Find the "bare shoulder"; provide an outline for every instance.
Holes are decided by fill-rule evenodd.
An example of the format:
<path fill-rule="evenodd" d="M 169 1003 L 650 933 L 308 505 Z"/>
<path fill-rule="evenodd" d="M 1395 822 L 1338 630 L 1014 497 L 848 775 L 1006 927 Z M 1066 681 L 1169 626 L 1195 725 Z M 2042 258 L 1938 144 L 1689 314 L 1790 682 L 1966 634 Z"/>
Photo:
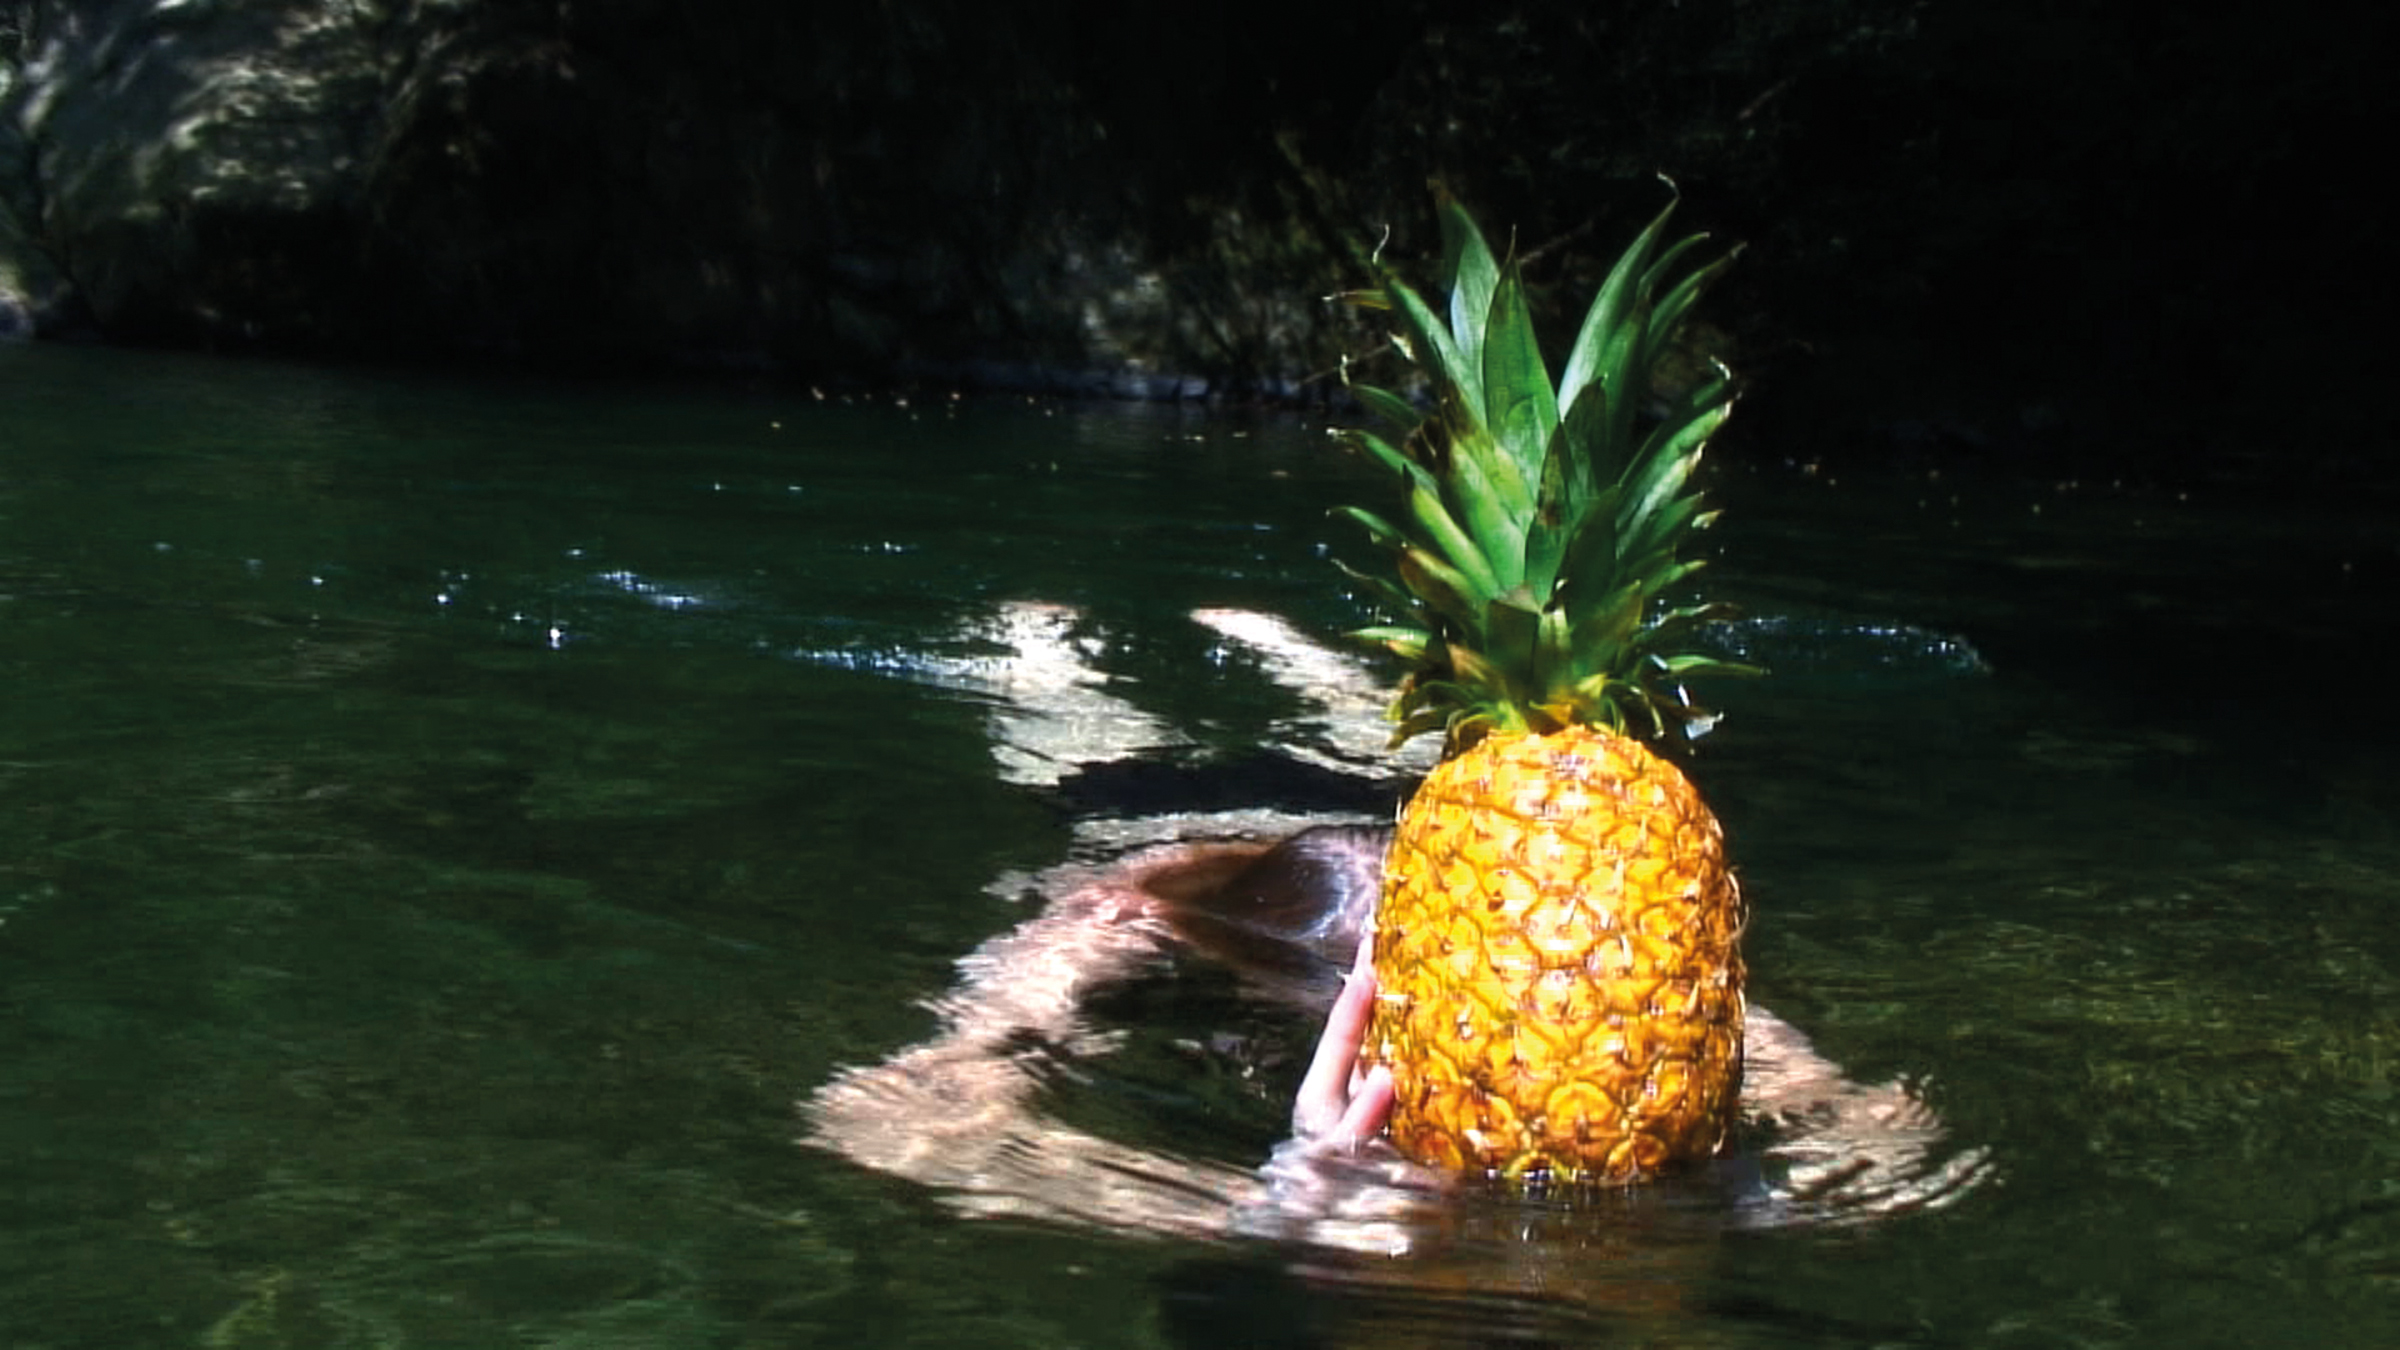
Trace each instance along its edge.
<path fill-rule="evenodd" d="M 1982 1149 L 1944 1152 L 1947 1130 L 1918 1085 L 1902 1080 L 1867 1086 L 1850 1079 L 1794 1026 L 1762 1008 L 1748 1009 L 1744 1069 L 1745 1113 L 1778 1206 L 1819 1219 L 1849 1220 L 1944 1205 L 1990 1177 L 1991 1161 Z"/>
<path fill-rule="evenodd" d="M 1753 1114 L 1770 1118 L 1807 1112 L 1811 1106 L 1856 1089 L 1835 1064 L 1821 1055 L 1797 1028 L 1763 1008 L 1751 1004 L 1746 1013 L 1744 1059 L 1744 1089 Z"/>

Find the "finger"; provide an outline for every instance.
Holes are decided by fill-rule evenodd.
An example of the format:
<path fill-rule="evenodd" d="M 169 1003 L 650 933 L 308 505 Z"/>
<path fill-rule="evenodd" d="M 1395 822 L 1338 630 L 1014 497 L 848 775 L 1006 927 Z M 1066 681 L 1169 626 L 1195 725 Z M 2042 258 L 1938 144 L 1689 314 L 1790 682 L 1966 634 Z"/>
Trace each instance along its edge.
<path fill-rule="evenodd" d="M 1309 1069 L 1297 1094 L 1293 1117 L 1296 1132 L 1304 1136 L 1317 1136 L 1340 1126 L 1351 1101 L 1350 1086 L 1361 1042 L 1373 1007 L 1375 988 L 1369 940 L 1362 940 L 1359 954 L 1329 1015 Z"/>
<path fill-rule="evenodd" d="M 1328 1145 L 1353 1150 L 1380 1133 L 1388 1122 L 1394 1101 L 1394 1085 L 1389 1067 L 1377 1065 L 1368 1070 L 1337 1124 L 1325 1137 Z"/>
<path fill-rule="evenodd" d="M 1374 984 L 1364 942 L 1362 952 L 1329 1014 L 1311 1064 L 1297 1096 L 1294 1111 L 1295 1130 L 1303 1136 L 1315 1136 L 1337 1127 L 1347 1107 L 1358 1048 L 1372 1007 Z"/>

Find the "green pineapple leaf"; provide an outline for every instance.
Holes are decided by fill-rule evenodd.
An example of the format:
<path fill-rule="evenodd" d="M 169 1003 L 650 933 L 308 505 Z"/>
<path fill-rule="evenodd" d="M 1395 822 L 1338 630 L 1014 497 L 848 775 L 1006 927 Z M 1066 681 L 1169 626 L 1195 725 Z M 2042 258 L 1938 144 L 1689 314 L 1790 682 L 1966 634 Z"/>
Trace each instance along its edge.
<path fill-rule="evenodd" d="M 1470 216 L 1456 200 L 1445 198 L 1437 211 L 1444 243 L 1445 272 L 1451 279 L 1450 323 L 1462 360 L 1480 367 L 1483 361 L 1483 347 L 1487 337 L 1486 322 L 1501 275 L 1495 258 Z"/>
<path fill-rule="evenodd" d="M 1486 409 L 1485 424 L 1523 481 L 1537 479 L 1559 417 L 1557 399 L 1537 341 L 1516 268 L 1512 265 L 1502 276 L 1490 302 L 1490 320 L 1483 333 L 1482 364 Z"/>
<path fill-rule="evenodd" d="M 1417 352 L 1430 353 L 1431 368 L 1427 372 L 1435 384 L 1444 406 L 1453 406 L 1480 423 L 1484 404 L 1479 360 L 1470 365 L 1450 329 L 1440 322 L 1413 289 L 1395 279 L 1386 288 Z M 1427 358 L 1418 358 L 1421 365 Z"/>
<path fill-rule="evenodd" d="M 1402 439 L 1406 440 L 1425 421 L 1425 415 L 1405 398 L 1392 391 L 1373 386 L 1353 385 L 1350 390 L 1372 413 L 1394 426 L 1402 429 Z"/>
<path fill-rule="evenodd" d="M 1423 660 L 1429 653 L 1433 640 L 1430 634 L 1421 629 L 1397 625 L 1377 625 L 1353 630 L 1346 635 L 1352 639 L 1382 646 L 1411 663 Z"/>
<path fill-rule="evenodd" d="M 1675 681 L 1739 666 L 1689 649 L 1698 625 L 1721 618 L 1722 609 L 1699 605 L 1646 617 L 1656 602 L 1704 566 L 1677 554 L 1692 533 L 1715 518 L 1692 481 L 1707 442 L 1729 414 L 1736 387 L 1726 371 L 1670 394 L 1661 376 L 1692 307 L 1732 263 L 1734 254 L 1692 263 L 1705 235 L 1666 240 L 1674 203 L 1659 211 L 1617 260 L 1587 310 L 1556 383 L 1543 356 L 1519 264 L 1497 260 L 1464 207 L 1445 198 L 1438 207 L 1450 293 L 1444 315 L 1391 273 L 1376 294 L 1398 321 L 1394 343 L 1433 387 L 1430 414 L 1387 389 L 1360 387 L 1361 403 L 1402 432 L 1396 444 L 1363 432 L 1345 433 L 1365 453 L 1403 478 L 1407 513 L 1396 522 L 1366 511 L 1347 512 L 1397 558 L 1398 586 L 1345 570 L 1406 621 L 1360 629 L 1356 636 L 1400 654 L 1414 669 L 1391 707 L 1397 740 L 1440 727 L 1450 753 L 1495 730 L 1550 729 L 1577 720 L 1662 734 L 1706 721 Z"/>
<path fill-rule="evenodd" d="M 1634 356 L 1640 329 L 1638 321 L 1644 295 L 1641 279 L 1655 245 L 1677 203 L 1671 201 L 1640 234 L 1616 264 L 1595 297 L 1571 350 L 1559 384 L 1561 404 L 1569 409 L 1588 387 L 1596 384 L 1612 405 L 1629 404 L 1625 376 Z"/>
<path fill-rule="evenodd" d="M 1436 620 L 1423 601 L 1390 577 L 1369 573 L 1336 559 L 1333 563 L 1345 576 L 1368 590 L 1378 602 L 1392 609 L 1395 613 L 1417 618 L 1421 624 L 1432 625 Z"/>
<path fill-rule="evenodd" d="M 1398 566 L 1403 584 L 1425 605 L 1434 611 L 1456 631 L 1470 631 L 1480 607 L 1475 601 L 1472 587 L 1468 580 L 1428 551 L 1410 544 L 1400 550 Z"/>
<path fill-rule="evenodd" d="M 1533 678 L 1538 672 L 1541 612 L 1519 591 L 1493 598 L 1487 602 L 1484 619 L 1487 651 L 1491 653 L 1495 667 L 1503 671 L 1519 671 Z M 1529 693 L 1540 688 L 1538 677 L 1520 681 Z"/>
<path fill-rule="evenodd" d="M 1349 505 L 1334 507 L 1334 513 L 1346 516 L 1359 523 L 1376 543 L 1397 549 L 1407 547 L 1410 541 L 1404 533 L 1377 514 L 1365 508 Z"/>
<path fill-rule="evenodd" d="M 1438 484 L 1430 471 L 1378 436 L 1364 430 L 1352 429 L 1343 433 L 1344 439 L 1368 452 L 1371 457 L 1409 482 L 1412 487 L 1427 490 L 1438 490 Z"/>
<path fill-rule="evenodd" d="M 1531 495 L 1514 465 L 1498 453 L 1488 438 L 1471 433 L 1455 437 L 1452 443 L 1450 491 L 1444 495 L 1457 503 L 1465 518 L 1463 524 L 1492 575 L 1494 592 L 1519 584 L 1525 515 L 1531 510 Z"/>
<path fill-rule="evenodd" d="M 1412 516 L 1442 557 L 1468 584 L 1467 594 L 1479 602 L 1501 591 L 1504 587 L 1471 537 L 1452 516 L 1439 493 L 1420 487 L 1411 491 L 1408 502 Z"/>

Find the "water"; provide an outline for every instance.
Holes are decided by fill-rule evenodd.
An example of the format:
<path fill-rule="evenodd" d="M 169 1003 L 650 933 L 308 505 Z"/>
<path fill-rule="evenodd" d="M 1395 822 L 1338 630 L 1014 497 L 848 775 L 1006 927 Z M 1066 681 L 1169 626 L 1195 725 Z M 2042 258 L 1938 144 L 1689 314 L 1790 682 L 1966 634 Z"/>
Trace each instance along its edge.
<path fill-rule="evenodd" d="M 1695 769 L 1729 827 L 1756 909 L 1753 992 L 1859 1083 L 1912 1082 L 1947 1130 L 1927 1163 L 1981 1156 L 1989 1170 L 1948 1204 L 1876 1219 L 1835 1205 L 1782 1222 L 1675 1199 L 1586 1214 L 1466 1201 L 1403 1225 L 1413 1256 L 1368 1257 L 1290 1227 L 1174 1228 L 1152 1198 L 1078 1218 L 922 1180 L 807 1143 L 802 1107 L 838 1076 L 938 1040 L 964 997 L 958 959 L 1036 919 L 1061 867 L 1091 869 L 1171 812 L 1277 808 L 1290 819 L 1380 807 L 1351 731 L 1268 653 L 1190 618 L 1211 607 L 1280 616 L 1312 636 L 1357 619 L 1319 554 L 1351 543 L 1323 507 L 1372 489 L 1297 423 L 997 404 L 819 402 L 802 393 L 474 381 L 96 351 L 0 351 L 0 1340 L 12 1347 L 1487 1345 L 2381 1346 L 2400 1342 L 2400 975 L 2392 721 L 2349 662 L 2394 558 L 2364 511 L 2289 513 L 2224 491 L 1898 475 L 1844 482 L 1793 463 L 1728 472 L 1719 584 L 1753 619 L 1728 635 L 1779 673 L 1711 691 L 1731 713 Z M 1058 1129 L 1012 1162 L 1035 1176 L 1074 1147 L 1236 1189 L 1279 1141 L 1308 1019 L 1250 1000 L 1204 961 L 1144 961 L 1082 1011 L 1089 1042 L 1048 1051 L 1023 1124 Z M 1116 756 L 1116 768 L 1063 774 L 1059 754 Z"/>

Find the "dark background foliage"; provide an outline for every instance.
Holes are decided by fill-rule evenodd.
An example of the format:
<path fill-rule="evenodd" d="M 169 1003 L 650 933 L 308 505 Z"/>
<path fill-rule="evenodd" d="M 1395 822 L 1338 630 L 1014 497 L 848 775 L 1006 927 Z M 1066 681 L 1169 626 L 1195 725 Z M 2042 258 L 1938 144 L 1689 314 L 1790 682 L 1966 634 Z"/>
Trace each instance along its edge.
<path fill-rule="evenodd" d="M 2364 128 L 2376 125 L 2378 33 L 2358 17 L 2143 4 L 1744 0 L 1405 0 L 1373 9 L 1315 4 L 989 4 L 928 0 L 842 5 L 595 0 L 155 4 L 0 0 L 0 262 L 15 265 L 17 327 L 122 341 L 649 368 L 716 365 L 876 383 L 915 380 L 1170 396 L 1326 398 L 1340 357 L 1371 353 L 1374 337 L 1324 295 L 1358 280 L 1357 249 L 1430 263 L 1432 182 L 1456 191 L 1520 254 L 1562 328 L 1623 237 L 1679 187 L 1683 224 L 1745 242 L 1747 259 L 1709 308 L 1716 335 L 1756 385 L 1742 439 L 1825 455 L 2045 464 L 2099 459 L 2140 470 L 2301 482 L 2380 480 L 2393 428 L 2372 388 L 2375 206 L 2357 186 Z"/>

